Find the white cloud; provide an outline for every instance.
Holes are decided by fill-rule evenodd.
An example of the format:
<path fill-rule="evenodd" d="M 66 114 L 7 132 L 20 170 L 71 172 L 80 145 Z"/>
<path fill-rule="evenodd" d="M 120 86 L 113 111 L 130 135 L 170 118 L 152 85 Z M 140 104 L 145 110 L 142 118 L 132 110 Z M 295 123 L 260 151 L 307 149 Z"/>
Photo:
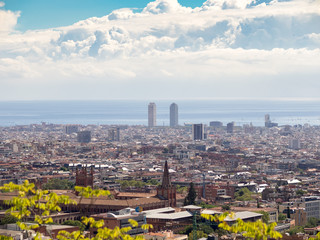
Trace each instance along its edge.
<path fill-rule="evenodd" d="M 176 0 L 158 0 L 149 3 L 141 12 L 134 12 L 130 9 L 119 9 L 101 18 L 91 18 L 66 27 L 21 33 L 13 31 L 19 14 L 0 10 L 0 16 L 4 12 L 3 19 L 11 23 L 1 31 L 4 37 L 0 37 L 0 79 L 4 79 L 0 93 L 3 99 L 16 97 L 24 89 L 29 90 L 24 93 L 24 98 L 52 98 L 56 96 L 66 98 L 106 98 L 103 89 L 109 89 L 108 97 L 148 97 L 176 97 L 249 96 L 278 97 L 284 95 L 294 97 L 306 94 L 317 96 L 316 88 L 320 74 L 320 38 L 318 2 L 297 0 L 282 2 L 266 2 L 246 0 L 208 0 L 199 8 L 192 9 L 181 6 Z M 13 85 L 19 89 L 16 94 L 6 94 Z M 277 90 L 290 85 L 290 92 Z M 66 91 L 73 86 L 77 91 Z M 88 94 L 82 94 L 92 87 Z"/>
<path fill-rule="evenodd" d="M 18 12 L 14 12 L 7 10 L 1 10 L 0 8 L 0 35 L 6 34 L 13 31 L 15 26 L 16 26 L 18 17 L 20 16 L 20 13 Z M 0 2 L 0 7 L 3 7 L 5 3 L 1 2 Z"/>
<path fill-rule="evenodd" d="M 221 9 L 229 9 L 233 8 L 240 9 L 244 9 L 246 8 L 256 1 L 252 0 L 208 0 L 203 4 L 202 8 L 205 10 L 212 9 L 210 8 Z"/>
<path fill-rule="evenodd" d="M 0 2 L 0 7 L 4 7 L 5 5 L 5 3 L 1 1 Z"/>

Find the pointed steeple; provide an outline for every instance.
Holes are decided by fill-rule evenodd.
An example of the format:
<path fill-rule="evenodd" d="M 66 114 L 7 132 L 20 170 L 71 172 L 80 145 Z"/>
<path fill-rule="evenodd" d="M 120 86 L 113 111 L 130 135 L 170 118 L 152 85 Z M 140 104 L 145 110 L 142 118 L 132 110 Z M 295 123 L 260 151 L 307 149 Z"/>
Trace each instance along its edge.
<path fill-rule="evenodd" d="M 162 183 L 162 188 L 166 188 L 171 187 L 171 183 L 169 173 L 168 164 L 166 160 L 165 163 L 163 176 Z"/>

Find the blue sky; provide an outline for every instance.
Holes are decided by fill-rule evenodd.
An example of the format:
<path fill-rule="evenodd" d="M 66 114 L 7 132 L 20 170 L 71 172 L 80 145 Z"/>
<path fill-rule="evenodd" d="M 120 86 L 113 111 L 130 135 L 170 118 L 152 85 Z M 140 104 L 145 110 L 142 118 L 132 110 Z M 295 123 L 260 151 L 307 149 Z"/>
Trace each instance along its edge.
<path fill-rule="evenodd" d="M 0 100 L 80 100 L 129 99 L 138 99 L 151 101 L 159 99 L 182 99 L 235 98 L 255 99 L 304 98 L 319 98 L 320 80 L 320 0 L 314 0 L 185 0 L 125 0 L 0 0 Z"/>
<path fill-rule="evenodd" d="M 123 8 L 144 8 L 151 0 L 4 0 L 5 5 L 5 9 L 15 11 L 21 11 L 21 15 L 18 21 L 17 30 L 23 31 L 33 29 L 40 29 L 63 26 L 70 25 L 78 21 L 93 17 L 101 17 L 106 15 L 116 9 Z M 204 1 L 200 0 L 179 0 L 180 4 L 189 7 L 200 7 Z"/>

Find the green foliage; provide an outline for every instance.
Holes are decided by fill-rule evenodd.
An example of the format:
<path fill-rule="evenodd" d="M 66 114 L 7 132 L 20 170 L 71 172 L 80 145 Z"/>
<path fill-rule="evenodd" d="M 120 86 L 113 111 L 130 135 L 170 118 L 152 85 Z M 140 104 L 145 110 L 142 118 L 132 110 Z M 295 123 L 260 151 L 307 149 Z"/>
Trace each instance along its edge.
<path fill-rule="evenodd" d="M 184 202 L 185 207 L 187 205 L 193 205 L 195 204 L 195 200 L 197 196 L 194 186 L 193 182 L 191 182 L 190 185 L 189 189 L 188 194 L 185 199 Z"/>
<path fill-rule="evenodd" d="M 79 227 L 80 230 L 83 231 L 85 230 L 86 226 L 81 222 L 77 220 L 68 220 L 66 221 L 61 225 L 64 225 L 75 226 Z"/>
<path fill-rule="evenodd" d="M 208 204 L 204 202 L 202 202 L 199 204 L 197 205 L 200 206 L 203 208 L 214 208 L 217 206 L 210 204 Z"/>
<path fill-rule="evenodd" d="M 0 240 L 14 240 L 14 238 L 12 237 L 0 235 Z"/>
<path fill-rule="evenodd" d="M 66 167 L 61 167 L 60 170 L 63 171 L 68 171 L 70 170 Z"/>
<path fill-rule="evenodd" d="M 298 196 L 302 196 L 306 193 L 308 192 L 301 190 L 303 189 L 298 189 L 296 192 L 296 193 Z"/>
<path fill-rule="evenodd" d="M 193 230 L 193 226 L 192 225 L 188 225 L 190 226 L 185 227 L 184 231 L 181 233 L 184 234 L 189 235 L 192 231 Z"/>
<path fill-rule="evenodd" d="M 189 188 L 185 186 L 181 186 L 177 185 L 176 188 L 177 193 L 182 194 L 183 194 L 187 193 L 188 189 Z"/>
<path fill-rule="evenodd" d="M 304 227 L 300 226 L 296 226 L 292 228 L 287 232 L 291 235 L 296 235 L 298 233 L 304 233 Z"/>
<path fill-rule="evenodd" d="M 6 214 L 4 218 L 0 221 L 0 225 L 11 224 L 11 223 L 15 223 L 19 221 L 19 219 L 15 217 L 10 214 Z"/>
<path fill-rule="evenodd" d="M 208 225 L 204 223 L 201 223 L 197 228 L 198 230 L 203 232 L 208 235 L 214 232 L 214 230 Z"/>
<path fill-rule="evenodd" d="M 312 228 L 320 225 L 320 219 L 319 219 L 312 217 L 310 219 L 309 217 L 307 224 L 304 226 L 307 228 Z"/>
<path fill-rule="evenodd" d="M 222 207 L 221 207 L 223 211 L 227 211 L 231 210 L 231 209 L 230 205 L 222 205 Z"/>
<path fill-rule="evenodd" d="M 245 222 L 240 219 L 237 219 L 235 223 L 231 227 L 228 223 L 224 221 L 226 217 L 233 218 L 234 218 L 234 214 L 227 212 L 219 216 L 215 215 L 214 216 L 207 214 L 202 214 L 201 216 L 207 220 L 219 222 L 219 228 L 221 228 L 229 232 L 234 233 L 241 233 L 242 235 L 248 239 L 262 240 L 266 240 L 269 238 L 276 238 L 274 239 L 282 238 L 282 235 L 278 232 L 274 230 L 275 226 L 277 225 L 276 223 L 266 224 L 259 220 L 255 222 Z"/>
<path fill-rule="evenodd" d="M 221 228 L 218 228 L 214 231 L 217 235 L 218 233 L 219 238 L 220 237 L 224 235 L 228 234 L 229 233 L 225 230 Z"/>
<path fill-rule="evenodd" d="M 196 239 L 205 238 L 206 238 L 209 236 L 206 234 L 202 231 L 196 231 Z M 193 231 L 188 235 L 188 239 L 190 240 L 194 240 L 193 239 L 194 232 Z"/>
<path fill-rule="evenodd" d="M 43 184 L 42 189 L 47 190 L 70 190 L 74 188 L 75 184 L 72 182 L 68 180 L 64 179 L 63 180 L 59 179 L 50 179 L 47 184 Z"/>
<path fill-rule="evenodd" d="M 159 181 L 155 179 L 152 179 L 147 181 L 147 185 L 152 185 L 156 186 L 160 185 L 160 182 Z"/>
<path fill-rule="evenodd" d="M 278 221 L 284 221 L 286 219 L 286 215 L 281 213 L 280 213 L 278 217 Z"/>
<path fill-rule="evenodd" d="M 320 231 L 316 236 L 315 238 L 309 238 L 309 240 L 320 240 Z"/>
<path fill-rule="evenodd" d="M 252 192 L 247 188 L 242 188 L 236 192 L 235 193 L 235 199 L 238 201 L 248 201 L 253 200 L 252 196 Z"/>
<path fill-rule="evenodd" d="M 264 211 L 257 211 L 257 213 L 259 213 L 263 215 L 262 217 L 262 221 L 265 223 L 269 223 L 270 217 L 269 213 L 268 213 Z"/>
<path fill-rule="evenodd" d="M 67 196 L 51 193 L 47 190 L 36 190 L 34 184 L 25 181 L 22 185 L 17 185 L 12 183 L 6 184 L 0 188 L 1 191 L 13 192 L 14 190 L 18 195 L 5 203 L 12 206 L 7 212 L 18 219 L 17 225 L 27 234 L 28 238 L 30 238 L 30 231 L 43 225 L 52 223 L 53 221 L 50 217 L 50 213 L 62 211 L 59 205 L 77 204 Z M 143 239 L 139 236 L 134 238 L 127 234 L 133 227 L 137 227 L 137 222 L 133 220 L 129 221 L 132 227 L 127 227 L 121 229 L 117 227 L 112 230 L 104 227 L 104 220 L 96 221 L 92 218 L 83 217 L 82 222 L 83 226 L 87 226 L 91 228 L 96 228 L 98 233 L 94 238 L 88 238 L 84 235 L 82 224 L 79 231 L 75 231 L 71 233 L 64 231 L 60 231 L 57 237 L 60 240 L 79 240 L 81 239 L 86 240 L 109 239 L 126 240 Z M 94 191 L 91 187 L 74 187 L 80 197 L 80 203 L 83 198 L 89 198 L 93 199 L 99 196 L 105 196 L 109 195 L 109 191 L 95 189 Z M 33 217 L 35 224 L 31 225 L 31 226 L 24 223 L 27 217 Z M 145 224 L 140 227 L 145 230 L 151 229 L 153 225 Z M 38 240 L 42 239 L 39 232 L 33 239 Z M 80 225 L 77 221 L 73 221 L 74 224 Z M 3 238 L 0 236 L 1 239 L 8 240 L 8 238 Z"/>

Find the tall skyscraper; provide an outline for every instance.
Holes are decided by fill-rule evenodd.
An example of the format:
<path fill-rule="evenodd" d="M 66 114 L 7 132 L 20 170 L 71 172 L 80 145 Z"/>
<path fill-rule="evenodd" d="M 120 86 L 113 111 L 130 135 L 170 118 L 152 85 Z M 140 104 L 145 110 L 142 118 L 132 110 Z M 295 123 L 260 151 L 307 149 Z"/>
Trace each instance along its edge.
<path fill-rule="evenodd" d="M 148 126 L 151 127 L 155 127 L 156 125 L 156 104 L 154 103 L 150 103 L 148 106 Z"/>
<path fill-rule="evenodd" d="M 234 129 L 234 122 L 231 122 L 227 124 L 227 133 L 233 133 Z"/>
<path fill-rule="evenodd" d="M 178 125 L 178 105 L 176 103 L 172 103 L 170 106 L 170 127 L 177 127 Z"/>
<path fill-rule="evenodd" d="M 77 133 L 77 138 L 78 142 L 83 143 L 87 143 L 91 142 L 91 131 L 82 131 Z"/>
<path fill-rule="evenodd" d="M 109 141 L 120 141 L 120 128 L 111 128 L 113 129 L 109 129 L 108 132 L 108 137 Z"/>
<path fill-rule="evenodd" d="M 68 125 L 66 126 L 65 127 L 65 133 L 68 134 L 77 133 L 78 131 L 78 125 Z"/>
<path fill-rule="evenodd" d="M 193 124 L 192 127 L 192 136 L 193 140 L 203 140 L 204 138 L 204 125 L 202 124 Z"/>

